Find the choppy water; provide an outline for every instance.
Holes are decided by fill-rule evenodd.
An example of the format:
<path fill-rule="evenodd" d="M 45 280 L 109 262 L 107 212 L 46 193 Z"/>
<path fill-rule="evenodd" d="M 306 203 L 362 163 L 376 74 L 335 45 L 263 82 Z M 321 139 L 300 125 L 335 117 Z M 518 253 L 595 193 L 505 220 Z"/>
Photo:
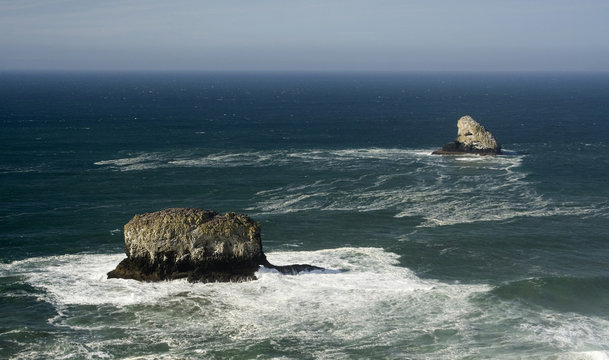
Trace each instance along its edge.
<path fill-rule="evenodd" d="M 609 224 L 609 101 L 608 75 L 441 74 L 0 74 L 0 180 L 0 357 L 21 359 L 52 358 L 235 358 L 345 358 L 476 359 L 499 358 L 609 359 Z M 257 281 L 232 284 L 142 283 L 105 277 L 122 258 L 122 226 L 135 214 L 175 206 L 187 206 L 246 213 L 261 223 L 264 249 L 272 264 L 309 263 L 329 269 L 290 277 L 262 268 Z M 431 156 L 433 150 L 456 136 L 456 120 L 467 113 L 482 122 L 502 143 L 506 156 Z"/>

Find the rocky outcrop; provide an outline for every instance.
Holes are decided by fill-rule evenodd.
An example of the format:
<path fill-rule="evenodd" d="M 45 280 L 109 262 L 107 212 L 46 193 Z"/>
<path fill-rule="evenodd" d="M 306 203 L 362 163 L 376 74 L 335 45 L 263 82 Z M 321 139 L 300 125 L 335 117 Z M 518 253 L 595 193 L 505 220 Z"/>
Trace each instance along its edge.
<path fill-rule="evenodd" d="M 448 155 L 460 154 L 467 153 L 483 155 L 497 155 L 501 154 L 501 147 L 492 134 L 470 116 L 464 116 L 459 119 L 457 124 L 458 130 L 458 134 L 457 139 L 444 145 L 442 149 L 434 151 L 433 154 Z"/>
<path fill-rule="evenodd" d="M 210 210 L 186 208 L 174 208 L 135 216 L 124 226 L 126 258 L 112 271 L 108 273 L 108 278 L 123 278 L 144 281 L 156 281 L 186 278 L 192 282 L 242 281 L 255 279 L 255 272 L 262 266 L 276 269 L 283 273 L 293 274 L 302 271 L 318 270 L 322 268 L 304 264 L 281 266 L 274 266 L 268 262 L 262 248 L 260 233 L 260 225 L 246 215 L 233 213 L 222 215 Z"/>

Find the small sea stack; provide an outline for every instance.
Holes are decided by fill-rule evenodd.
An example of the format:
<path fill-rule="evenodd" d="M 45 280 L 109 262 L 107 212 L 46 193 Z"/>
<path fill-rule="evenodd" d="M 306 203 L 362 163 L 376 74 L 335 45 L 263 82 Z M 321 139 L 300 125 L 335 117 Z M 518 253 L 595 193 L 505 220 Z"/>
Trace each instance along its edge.
<path fill-rule="evenodd" d="M 304 264 L 276 266 L 269 263 L 263 251 L 260 233 L 260 224 L 246 215 L 234 213 L 221 215 L 214 211 L 194 208 L 171 208 L 156 212 L 136 215 L 124 226 L 124 236 L 126 259 L 120 262 L 116 268 L 108 273 L 108 278 L 122 278 L 143 281 L 160 281 L 185 278 L 192 282 L 227 282 L 255 280 L 255 272 L 262 266 L 275 269 L 284 274 L 294 274 L 304 271 L 321 270 L 322 268 Z"/>
<path fill-rule="evenodd" d="M 441 149 L 435 151 L 431 154 L 446 155 L 474 154 L 481 155 L 501 155 L 501 149 L 500 145 L 492 134 L 470 116 L 463 116 L 457 121 L 458 133 L 457 139 L 444 145 Z"/>

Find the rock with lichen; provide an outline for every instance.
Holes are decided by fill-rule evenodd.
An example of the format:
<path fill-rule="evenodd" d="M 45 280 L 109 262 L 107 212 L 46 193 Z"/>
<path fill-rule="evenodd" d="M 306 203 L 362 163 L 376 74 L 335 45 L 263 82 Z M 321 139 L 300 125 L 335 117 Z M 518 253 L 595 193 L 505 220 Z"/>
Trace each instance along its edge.
<path fill-rule="evenodd" d="M 185 278 L 192 282 L 242 281 L 255 279 L 255 272 L 262 266 L 274 268 L 284 273 L 296 273 L 300 271 L 321 269 L 310 265 L 274 266 L 268 262 L 262 248 L 259 223 L 242 214 L 230 213 L 222 215 L 210 210 L 187 208 L 173 208 L 135 216 L 124 227 L 126 257 L 115 269 L 108 273 L 108 278 L 123 278 L 144 281 L 159 281 Z"/>
<path fill-rule="evenodd" d="M 434 151 L 433 154 L 448 155 L 468 153 L 483 155 L 497 155 L 501 154 L 501 149 L 500 145 L 492 134 L 470 116 L 464 116 L 459 119 L 457 124 L 458 130 L 457 139 L 444 145 L 442 149 Z"/>

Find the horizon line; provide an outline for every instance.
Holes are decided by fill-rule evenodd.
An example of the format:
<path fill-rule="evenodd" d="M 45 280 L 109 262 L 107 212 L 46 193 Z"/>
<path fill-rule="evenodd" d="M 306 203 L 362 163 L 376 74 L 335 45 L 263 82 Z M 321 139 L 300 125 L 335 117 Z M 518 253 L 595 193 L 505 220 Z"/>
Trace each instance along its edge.
<path fill-rule="evenodd" d="M 368 69 L 283 69 L 280 70 L 268 69 L 263 70 L 259 69 L 190 69 L 0 69 L 0 74 L 15 73 L 64 73 L 83 74 L 87 73 L 91 74 L 96 73 L 136 73 L 147 74 L 177 73 L 226 74 L 449 74 L 609 74 L 609 70 L 585 70 L 581 69 L 575 70 L 540 70 L 536 69 L 504 70 L 390 70 Z"/>

